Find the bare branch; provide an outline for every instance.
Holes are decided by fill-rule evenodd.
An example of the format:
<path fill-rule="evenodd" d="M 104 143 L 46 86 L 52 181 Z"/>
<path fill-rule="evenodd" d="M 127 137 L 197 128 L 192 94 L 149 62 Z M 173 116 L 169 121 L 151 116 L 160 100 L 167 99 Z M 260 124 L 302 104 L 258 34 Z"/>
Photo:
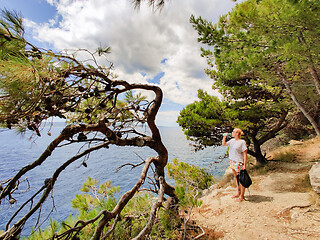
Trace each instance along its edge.
<path fill-rule="evenodd" d="M 113 225 L 112 226 L 108 232 L 100 239 L 103 240 L 104 240 L 108 238 L 114 231 L 117 224 L 120 219 L 120 215 L 118 214 L 114 221 Z"/>
<path fill-rule="evenodd" d="M 140 162 L 142 163 L 135 164 L 127 163 L 122 165 L 117 168 L 115 172 L 119 172 L 123 167 L 127 166 L 131 166 L 131 169 L 133 169 L 139 166 L 140 166 L 146 162 Z"/>
<path fill-rule="evenodd" d="M 82 157 L 91 152 L 104 147 L 104 143 L 86 150 L 83 152 L 73 157 L 67 161 L 56 170 L 53 175 L 51 179 L 46 179 L 46 183 L 42 190 L 45 189 L 42 196 L 39 200 L 37 204 L 26 214 L 10 228 L 5 230 L 7 231 L 0 235 L 0 239 L 8 239 L 11 237 L 9 236 L 14 236 L 20 232 L 20 231 L 23 227 L 25 223 L 42 205 L 47 198 L 49 194 L 52 190 L 57 179 L 60 174 L 65 168 L 76 160 Z"/>
<path fill-rule="evenodd" d="M 165 189 L 164 182 L 164 178 L 162 177 L 159 178 L 160 184 L 160 190 L 158 200 L 151 208 L 150 217 L 145 227 L 144 228 L 133 240 L 138 240 L 145 239 L 145 236 L 150 233 L 151 230 L 155 219 L 157 210 L 161 207 L 163 202 Z"/>
<path fill-rule="evenodd" d="M 109 215 L 104 215 L 102 219 L 100 220 L 93 236 L 91 239 L 96 240 L 100 239 L 100 237 L 104 228 L 110 219 L 111 219 L 118 215 L 129 201 L 139 189 L 144 182 L 149 168 L 150 164 L 156 160 L 158 159 L 154 157 L 150 157 L 145 160 L 145 164 L 139 179 L 135 185 L 132 189 L 123 194 L 118 203 L 113 210 Z"/>
<path fill-rule="evenodd" d="M 22 177 L 27 173 L 42 165 L 57 148 L 67 147 L 74 143 L 84 143 L 78 150 L 77 154 L 64 162 L 61 166 L 57 166 L 52 176 L 46 179 L 45 184 L 17 209 L 7 224 L 6 232 L 0 234 L 0 239 L 8 239 L 18 236 L 28 219 L 38 211 L 38 224 L 42 211 L 41 207 L 52 191 L 58 177 L 71 163 L 83 157 L 82 165 L 86 164 L 91 152 L 104 148 L 109 148 L 109 145 L 147 147 L 154 149 L 158 156 L 148 158 L 144 161 L 136 152 L 135 154 L 143 161 L 138 164 L 127 163 L 119 167 L 117 171 L 126 166 L 137 167 L 143 165 L 140 178 L 130 190 L 123 194 L 116 206 L 111 212 L 104 210 L 88 221 L 79 221 L 72 227 L 60 235 L 56 234 L 53 238 L 62 239 L 70 239 L 74 237 L 86 226 L 93 223 L 98 223 L 92 239 L 100 239 L 105 226 L 114 218 L 114 223 L 109 232 L 102 237 L 106 238 L 112 232 L 119 220 L 121 212 L 128 202 L 141 188 L 147 177 L 152 181 L 156 191 L 160 193 L 158 202 L 152 207 L 149 220 L 141 235 L 147 235 L 154 222 L 156 211 L 161 206 L 165 193 L 172 197 L 176 198 L 174 187 L 167 184 L 164 178 L 164 169 L 168 160 L 168 152 L 161 139 L 160 131 L 155 123 L 155 119 L 161 105 L 163 97 L 162 91 L 158 86 L 143 84 L 132 84 L 123 80 L 114 80 L 115 77 L 110 70 L 114 67 L 111 62 L 109 68 L 99 65 L 95 54 L 101 55 L 108 52 L 109 48 L 105 50 L 100 47 L 94 54 L 85 49 L 57 53 L 36 47 L 24 39 L 21 27 L 19 34 L 14 34 L 14 30 L 6 23 L 3 27 L 4 33 L 0 36 L 4 42 L 1 47 L 14 40 L 19 46 L 17 51 L 12 53 L 20 62 L 24 62 L 32 71 L 27 72 L 30 77 L 22 80 L 31 84 L 22 89 L 24 97 L 8 94 L 6 90 L 0 97 L 0 105 L 7 107 L 0 114 L 0 123 L 7 126 L 24 130 L 28 128 L 39 136 L 43 128 L 41 124 L 53 117 L 66 118 L 75 125 L 69 125 L 50 143 L 45 151 L 33 162 L 25 166 L 7 181 L 2 183 L 3 188 L 0 192 L 0 200 L 7 197 L 12 198 L 11 194 L 15 193 Z M 136 90 L 152 91 L 155 95 L 154 100 L 148 101 L 143 98 L 132 99 L 127 103 L 120 102 L 121 94 Z M 139 132 L 134 128 L 141 124 L 150 130 L 151 136 Z M 14 223 L 13 219 L 29 204 L 31 205 L 29 211 Z M 154 7 L 162 7 L 165 0 L 149 1 L 147 2 Z M 75 57 L 80 53 L 88 54 L 89 58 L 84 61 L 80 61 Z M 13 77 L 8 69 L 7 74 L 0 79 L 11 81 Z M 155 181 L 146 175 L 151 166 Z M 37 203 L 32 202 L 42 193 Z M 18 19 L 12 18 L 12 22 Z M 142 1 L 137 1 L 138 5 Z M 17 26 L 21 22 L 16 22 Z"/>
<path fill-rule="evenodd" d="M 201 230 L 203 232 L 194 238 L 192 239 L 194 240 L 198 239 L 205 235 L 205 232 L 203 228 L 199 225 L 198 226 Z"/>
<path fill-rule="evenodd" d="M 6 230 L 8 230 L 10 225 L 10 224 L 15 217 L 28 203 L 29 202 L 33 201 L 34 198 L 46 188 L 46 185 L 43 186 L 32 196 L 27 201 L 21 205 L 19 209 L 15 212 L 9 220 L 6 225 Z"/>

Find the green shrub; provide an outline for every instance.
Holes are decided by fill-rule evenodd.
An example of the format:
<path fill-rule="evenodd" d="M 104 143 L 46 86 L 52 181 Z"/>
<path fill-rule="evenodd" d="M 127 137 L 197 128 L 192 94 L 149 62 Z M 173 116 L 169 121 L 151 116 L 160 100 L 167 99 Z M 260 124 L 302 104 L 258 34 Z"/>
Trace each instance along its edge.
<path fill-rule="evenodd" d="M 99 186 L 97 180 L 88 177 L 81 190 L 84 193 L 75 195 L 77 196 L 72 201 L 72 207 L 78 210 L 79 214 L 75 217 L 70 216 L 65 220 L 60 223 L 56 221 L 51 220 L 49 225 L 44 230 L 40 229 L 35 232 L 33 228 L 30 236 L 21 238 L 25 240 L 36 240 L 51 239 L 56 234 L 60 234 L 69 229 L 79 220 L 87 220 L 95 217 L 103 209 L 110 211 L 116 206 L 117 202 L 114 196 L 115 193 L 119 192 L 119 187 L 111 187 L 110 181 Z M 119 240 L 130 239 L 136 236 L 145 226 L 149 218 L 150 211 L 155 195 L 148 193 L 138 193 L 130 200 L 121 213 L 120 221 L 117 224 L 114 232 L 106 239 Z M 180 219 L 168 210 L 161 208 L 158 213 L 158 217 L 151 233 L 152 239 L 175 239 L 180 234 L 176 231 L 179 224 L 181 226 Z M 90 224 L 77 234 L 78 239 L 85 240 L 90 239 L 94 232 L 97 223 Z M 114 221 L 113 219 L 105 229 L 106 233 Z"/>
<path fill-rule="evenodd" d="M 33 232 L 30 236 L 22 239 L 29 240 L 34 240 L 53 239 L 54 234 L 60 234 L 73 227 L 78 220 L 88 220 L 93 218 L 102 210 L 112 211 L 117 204 L 117 200 L 114 195 L 119 192 L 119 187 L 112 187 L 110 181 L 101 184 L 95 179 L 88 177 L 81 190 L 82 193 L 77 195 L 72 201 L 72 207 L 78 210 L 79 214 L 74 217 L 70 216 L 65 220 L 60 223 L 56 221 L 51 220 L 50 225 L 43 230 L 41 229 L 36 232 L 32 231 Z M 180 205 L 184 207 L 190 207 L 200 206 L 202 202 L 198 200 L 201 190 L 208 188 L 213 182 L 213 177 L 206 169 L 202 169 L 196 166 L 187 164 L 174 159 L 173 164 L 168 164 L 168 170 L 169 176 L 175 180 L 176 188 L 176 193 L 180 200 Z M 149 192 L 140 192 L 133 197 L 127 204 L 121 213 L 120 218 L 112 234 L 106 240 L 122 240 L 134 238 L 145 226 L 149 218 L 150 210 L 155 199 L 156 195 Z M 180 239 L 182 222 L 183 221 L 178 214 L 169 209 L 160 208 L 157 214 L 157 218 L 150 234 L 150 239 L 158 240 L 163 239 Z M 86 240 L 91 238 L 98 223 L 95 222 L 81 230 L 77 235 L 77 239 Z M 105 227 L 104 232 L 108 231 L 115 221 L 113 220 Z"/>
<path fill-rule="evenodd" d="M 180 162 L 176 159 L 174 159 L 172 164 L 168 163 L 167 166 L 168 174 L 169 178 L 173 178 L 175 182 L 176 193 L 179 199 L 181 206 L 189 206 L 194 207 L 199 206 L 203 203 L 199 199 L 202 190 L 209 188 L 214 182 L 213 176 L 209 173 L 207 169 L 201 168 L 197 166 L 188 164 L 183 162 Z"/>

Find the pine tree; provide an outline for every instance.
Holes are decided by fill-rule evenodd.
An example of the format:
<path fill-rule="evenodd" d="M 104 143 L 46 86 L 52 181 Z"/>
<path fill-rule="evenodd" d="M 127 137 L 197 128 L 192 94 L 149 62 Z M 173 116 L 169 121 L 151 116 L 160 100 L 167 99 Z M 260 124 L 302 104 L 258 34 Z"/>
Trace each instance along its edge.
<path fill-rule="evenodd" d="M 262 157 L 260 146 L 269 139 L 273 137 L 287 125 L 290 112 L 294 106 L 301 110 L 319 136 L 319 110 L 320 104 L 318 68 L 319 64 L 319 31 L 320 21 L 319 17 L 320 5 L 319 1 L 313 1 L 299 0 L 295 1 L 285 0 L 266 0 L 262 1 L 248 0 L 238 5 L 226 15 L 220 17 L 219 22 L 215 25 L 199 17 L 191 16 L 190 20 L 199 35 L 198 41 L 208 46 L 202 49 L 202 56 L 207 59 L 208 67 L 205 72 L 214 80 L 213 87 L 219 90 L 223 96 L 222 103 L 235 112 L 232 116 L 226 114 L 218 116 L 217 125 L 211 126 L 210 130 L 215 127 L 238 126 L 243 127 L 251 143 L 254 154 L 260 158 Z M 186 130 L 186 134 L 200 140 L 203 136 L 202 132 L 184 123 L 185 114 L 182 110 L 178 122 Z M 308 89 L 308 94 L 301 93 L 309 82 L 313 83 L 313 89 Z M 266 161 L 256 158 L 260 162 Z M 313 110 L 311 113 L 305 109 Z M 307 104 L 301 104 L 307 100 Z"/>

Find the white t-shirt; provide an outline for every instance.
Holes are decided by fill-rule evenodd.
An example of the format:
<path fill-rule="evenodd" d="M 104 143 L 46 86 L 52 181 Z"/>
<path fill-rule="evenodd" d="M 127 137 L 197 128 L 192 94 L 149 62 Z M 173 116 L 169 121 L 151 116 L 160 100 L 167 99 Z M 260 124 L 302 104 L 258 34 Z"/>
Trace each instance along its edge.
<path fill-rule="evenodd" d="M 227 142 L 227 144 L 229 147 L 229 159 L 230 159 L 237 162 L 243 162 L 244 160 L 244 156 L 243 152 L 246 150 L 247 150 L 246 142 L 245 141 L 241 139 L 237 140 L 233 138 Z"/>

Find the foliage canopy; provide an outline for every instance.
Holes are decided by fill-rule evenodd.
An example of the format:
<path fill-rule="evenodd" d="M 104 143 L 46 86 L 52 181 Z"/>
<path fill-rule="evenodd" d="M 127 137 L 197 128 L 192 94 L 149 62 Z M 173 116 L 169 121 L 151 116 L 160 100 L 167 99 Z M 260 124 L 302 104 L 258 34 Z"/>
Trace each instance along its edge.
<path fill-rule="evenodd" d="M 38 158 L 21 169 L 8 179 L 1 180 L 0 200 L 3 205 L 7 201 L 17 209 L 8 222 L 5 229 L 0 235 L 0 239 L 7 239 L 18 238 L 27 221 L 37 213 L 40 219 L 42 206 L 52 191 L 59 176 L 69 165 L 76 161 L 80 161 L 83 167 L 88 167 L 90 153 L 102 149 L 109 149 L 109 145 L 144 147 L 152 148 L 157 155 L 149 157 L 136 165 L 129 163 L 119 167 L 129 165 L 136 167 L 142 166 L 139 180 L 132 184 L 132 188 L 123 194 L 117 203 L 110 197 L 100 205 L 99 198 L 91 198 L 89 194 L 79 195 L 73 203 L 74 207 L 80 210 L 80 214 L 90 212 L 85 219 L 78 219 L 61 234 L 66 239 L 76 239 L 81 230 L 90 228 L 92 239 L 99 239 L 103 237 L 105 227 L 117 218 L 131 199 L 142 187 L 147 177 L 152 179 L 154 184 L 154 192 L 158 197 L 158 201 L 152 203 L 152 207 L 149 211 L 150 218 L 134 233 L 137 239 L 143 239 L 151 230 L 155 220 L 156 213 L 164 201 L 164 193 L 178 201 L 174 188 L 165 181 L 164 169 L 168 160 L 168 151 L 162 142 L 159 130 L 155 123 L 155 118 L 162 103 L 163 93 L 159 87 L 151 85 L 130 83 L 126 81 L 117 79 L 112 72 L 112 63 L 107 68 L 98 62 L 110 52 L 110 48 L 100 49 L 93 53 L 86 50 L 68 51 L 57 53 L 34 46 L 25 39 L 21 15 L 2 9 L 0 23 L 0 124 L 4 127 L 17 129 L 22 132 L 28 129 L 41 137 L 41 129 L 44 124 L 50 122 L 51 117 L 67 119 L 68 125 L 52 141 Z M 43 180 L 43 184 L 39 189 L 29 188 L 30 194 L 25 202 L 21 203 L 15 199 L 19 185 L 23 183 L 24 176 L 37 168 L 53 154 L 57 148 L 65 148 L 77 143 L 83 144 L 75 156 L 66 156 L 65 162 L 57 166 L 53 173 Z M 107 184 L 96 189 L 97 193 L 103 193 L 102 197 L 112 196 L 115 190 Z M 154 99 L 148 99 L 143 96 L 143 92 L 154 92 Z M 95 185 L 94 180 L 88 180 L 83 189 L 90 190 L 90 186 Z M 154 166 L 153 172 L 149 172 L 150 166 Z M 148 131 L 140 127 L 145 126 Z M 54 230 L 56 225 L 52 222 Z M 91 205 L 96 207 L 91 210 Z"/>
<path fill-rule="evenodd" d="M 201 144 L 213 144 L 219 139 L 221 131 L 213 131 L 208 141 L 208 133 L 203 134 L 204 129 L 209 125 L 211 126 L 208 132 L 225 127 L 242 127 L 246 134 L 248 144 L 253 144 L 248 153 L 256 157 L 259 162 L 264 162 L 260 147 L 263 143 L 272 138 L 292 120 L 292 112 L 295 105 L 304 113 L 302 104 L 298 105 L 297 94 L 290 88 L 293 84 L 311 82 L 315 86 L 312 90 L 314 94 L 308 108 L 313 109 L 313 115 L 305 115 L 317 132 L 318 123 L 312 120 L 317 119 L 319 114 L 319 79 L 317 74 L 319 50 L 318 45 L 319 25 L 319 1 L 311 1 L 267 0 L 261 1 L 249 0 L 236 5 L 234 9 L 220 18 L 218 23 L 214 25 L 210 22 L 199 17 L 191 16 L 190 20 L 199 35 L 198 41 L 208 46 L 202 49 L 202 56 L 207 59 L 208 67 L 205 72 L 214 80 L 213 87 L 219 90 L 223 97 L 221 103 L 217 103 L 218 99 L 212 100 L 212 104 L 217 104 L 212 110 L 221 109 L 221 106 L 227 106 L 217 118 L 212 116 L 207 117 L 206 110 L 200 111 L 195 120 L 203 117 L 207 121 L 203 128 L 198 125 L 199 132 L 195 126 L 186 124 L 192 120 L 184 121 L 187 112 L 198 107 L 201 108 L 201 104 L 205 104 L 201 92 L 199 95 L 200 101 L 188 106 L 181 112 L 178 123 L 186 130 L 186 134 L 193 138 Z M 300 95 L 300 102 L 307 99 Z M 296 88 L 300 91 L 304 88 Z M 216 120 L 217 124 L 212 120 Z"/>

